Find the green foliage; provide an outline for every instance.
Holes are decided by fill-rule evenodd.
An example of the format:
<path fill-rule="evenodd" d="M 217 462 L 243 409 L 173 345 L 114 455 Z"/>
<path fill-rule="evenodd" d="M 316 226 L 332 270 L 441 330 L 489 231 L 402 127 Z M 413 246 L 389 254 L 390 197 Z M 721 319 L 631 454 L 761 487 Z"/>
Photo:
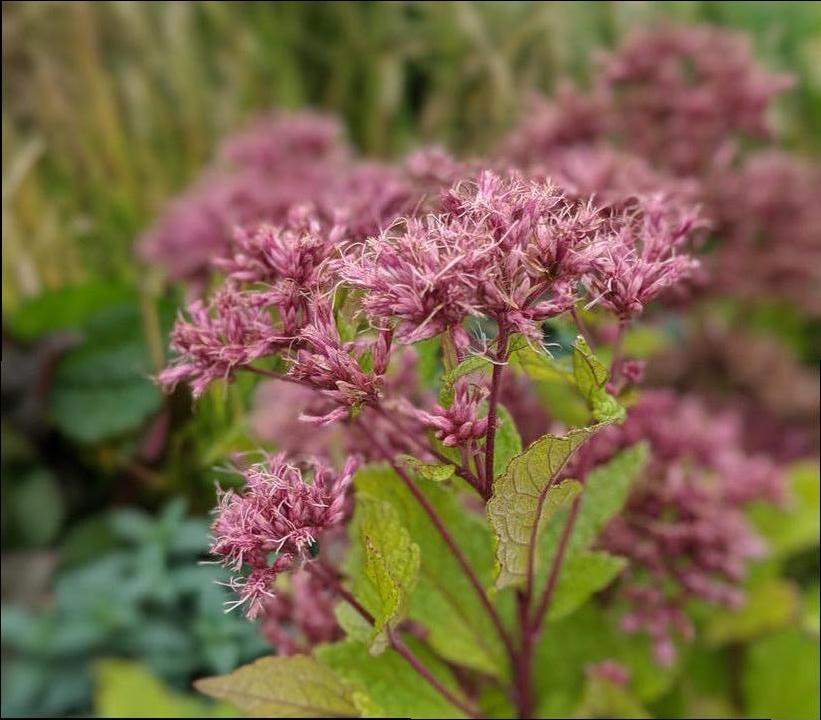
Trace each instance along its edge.
<path fill-rule="evenodd" d="M 529 567 L 543 567 L 544 563 L 537 557 L 530 558 L 530 552 L 538 553 L 542 532 L 547 523 L 564 503 L 579 492 L 580 486 L 572 480 L 556 485 L 555 481 L 575 451 L 606 424 L 624 419 L 624 409 L 604 390 L 609 373 L 590 351 L 583 338 L 579 337 L 574 344 L 572 381 L 589 406 L 598 424 L 570 431 L 564 436 L 546 435 L 530 445 L 527 450 L 511 460 L 504 473 L 494 481 L 493 494 L 487 505 L 488 517 L 497 537 L 498 588 L 522 584 L 526 581 Z M 593 582 L 592 577 L 605 574 L 600 563 L 589 578 L 594 586 L 602 579 Z M 615 481 L 613 487 L 622 487 L 625 494 L 629 486 Z M 595 493 L 601 482 L 598 478 L 592 478 Z M 589 511 L 579 520 L 585 524 L 591 516 Z M 556 547 L 557 537 L 551 536 L 552 548 Z M 571 375 L 563 374 L 566 381 L 571 383 Z M 573 571 L 580 572 L 577 565 Z"/>
<path fill-rule="evenodd" d="M 312 657 L 304 656 L 288 657 L 266 657 L 244 666 L 227 675 L 200 679 L 194 684 L 197 689 L 207 695 L 230 703 L 249 715 L 263 717 L 290 717 L 359 716 L 352 689 L 338 678 L 336 674 Z"/>
<path fill-rule="evenodd" d="M 428 642 L 444 658 L 499 677 L 508 674 L 504 646 L 490 627 L 486 613 L 469 582 L 430 520 L 397 475 L 391 469 L 371 466 L 358 471 L 354 481 L 357 493 L 390 502 L 413 541 L 419 545 L 421 560 L 417 587 L 410 600 L 409 617 L 425 625 L 429 632 Z M 490 531 L 481 518 L 465 511 L 458 496 L 434 484 L 426 484 L 423 490 L 486 587 L 492 585 L 494 562 Z M 361 558 L 354 548 L 347 558 L 346 570 L 351 577 L 357 578 L 361 571 Z"/>
<path fill-rule="evenodd" d="M 819 718 L 819 667 L 821 663 L 818 635 L 814 637 L 797 629 L 787 629 L 756 641 L 749 646 L 743 672 L 743 689 L 747 712 L 750 717 L 769 717 L 781 720 L 792 718 Z"/>
<path fill-rule="evenodd" d="M 569 479 L 553 487 L 555 476 L 561 471 L 574 450 L 592 435 L 589 430 L 577 430 L 565 437 L 546 436 L 533 444 L 522 454 L 511 461 L 505 473 L 494 482 L 493 495 L 487 505 L 488 518 L 497 536 L 496 553 L 499 571 L 496 583 L 499 588 L 522 584 L 526 581 L 532 540 L 539 538 L 544 525 L 562 505 L 578 494 L 581 488 L 578 482 Z"/>
<path fill-rule="evenodd" d="M 454 389 L 458 380 L 470 374 L 481 370 L 485 371 L 492 367 L 491 361 L 487 357 L 476 355 L 472 355 L 463 360 L 458 366 L 443 375 L 439 398 L 440 402 L 443 407 L 450 407 L 454 399 Z"/>
<path fill-rule="evenodd" d="M 794 465 L 788 475 L 787 500 L 784 509 L 769 503 L 756 503 L 749 511 L 750 517 L 761 534 L 766 538 L 771 549 L 778 557 L 782 558 L 818 545 L 821 532 L 821 518 L 819 518 L 819 471 L 817 463 L 799 463 Z"/>
<path fill-rule="evenodd" d="M 455 465 L 438 463 L 427 463 L 420 461 L 412 456 L 403 456 L 401 460 L 416 473 L 426 479 L 435 482 L 445 482 L 453 476 L 456 469 Z"/>
<path fill-rule="evenodd" d="M 624 634 L 618 627 L 619 610 L 615 608 L 604 609 L 593 603 L 588 603 L 572 614 L 546 627 L 536 651 L 536 666 L 535 682 L 538 702 L 535 717 L 568 717 L 576 713 L 583 698 L 586 681 L 586 669 L 589 665 L 606 660 L 614 660 L 625 666 L 632 675 L 631 691 L 638 702 L 648 703 L 662 696 L 670 687 L 677 675 L 677 668 L 661 668 L 655 661 L 650 643 L 645 636 Z"/>
<path fill-rule="evenodd" d="M 58 535 L 66 513 L 66 508 L 62 493 L 55 477 L 48 469 L 36 467 L 11 485 L 8 492 L 8 499 L 15 522 L 16 534 L 27 547 L 41 547 L 49 545 Z M 31 522 L 34 517 L 37 522 Z"/>
<path fill-rule="evenodd" d="M 168 718 L 232 717 L 236 716 L 236 710 L 225 704 L 213 705 L 198 698 L 175 692 L 144 667 L 132 661 L 116 660 L 103 660 L 95 664 L 95 715 L 102 717 L 125 717 Z"/>
<path fill-rule="evenodd" d="M 506 469 L 511 460 L 522 452 L 522 441 L 511 413 L 500 403 L 497 407 L 497 417 L 500 424 L 496 432 L 494 454 L 494 478 L 499 477 Z"/>
<path fill-rule="evenodd" d="M 414 344 L 414 350 L 416 351 L 418 359 L 418 375 L 420 382 L 425 387 L 436 387 L 440 385 L 442 372 L 441 349 L 441 342 L 439 337 L 435 337 Z"/>
<path fill-rule="evenodd" d="M 799 601 L 797 590 L 793 584 L 778 578 L 766 578 L 747 589 L 746 603 L 740 608 L 732 610 L 719 610 L 712 615 L 705 631 L 705 638 L 709 643 L 718 644 L 748 641 L 768 631 L 777 630 L 793 621 L 798 611 Z"/>
<path fill-rule="evenodd" d="M 72 439 L 82 442 L 97 442 L 137 428 L 162 405 L 162 395 L 150 377 L 154 369 L 142 336 L 142 322 L 139 308 L 134 304 L 106 310 L 90 318 L 82 328 L 83 342 L 64 356 L 58 365 L 50 398 L 51 415 L 60 430 Z"/>
<path fill-rule="evenodd" d="M 216 567 L 196 564 L 208 545 L 208 530 L 205 522 L 186 517 L 183 502 L 168 505 L 156 520 L 142 511 L 127 509 L 112 512 L 93 522 L 88 533 L 78 533 L 72 545 L 74 564 L 55 578 L 53 607 L 41 612 L 3 604 L 2 650 L 10 656 L 3 669 L 3 715 L 88 713 L 91 709 L 92 677 L 91 664 L 95 658 L 123 656 L 138 658 L 150 671 L 185 690 L 193 678 L 204 673 L 226 672 L 268 649 L 257 627 L 235 614 L 225 614 L 222 607 L 228 592 L 215 583 L 226 578 Z"/>
<path fill-rule="evenodd" d="M 576 718 L 648 718 L 652 717 L 647 711 L 632 695 L 630 690 L 611 680 L 593 675 L 588 677 L 586 683 L 581 702 L 575 713 Z"/>
<path fill-rule="evenodd" d="M 374 616 L 374 628 L 371 641 L 371 653 L 380 654 L 389 643 L 389 635 L 406 614 L 409 597 L 416 583 L 420 565 L 419 546 L 412 541 L 407 531 L 400 521 L 397 512 L 389 502 L 374 500 L 361 493 L 357 500 L 357 505 L 351 532 L 360 540 L 363 559 L 362 572 L 355 577 L 354 588 L 358 597 Z"/>
<path fill-rule="evenodd" d="M 70 330 L 81 326 L 91 317 L 110 308 L 133 303 L 135 299 L 133 290 L 126 285 L 113 284 L 102 280 L 94 280 L 83 284 L 69 286 L 54 290 L 47 291 L 25 302 L 9 316 L 9 328 L 16 337 L 22 340 L 34 340 L 49 333 L 61 330 Z"/>
<path fill-rule="evenodd" d="M 573 361 L 573 375 L 577 388 L 588 404 L 596 421 L 601 423 L 622 421 L 625 417 L 624 408 L 605 389 L 609 374 L 607 370 L 591 351 L 583 337 L 579 336 L 574 344 Z"/>
<path fill-rule="evenodd" d="M 353 688 L 352 698 L 361 714 L 366 717 L 460 717 L 459 712 L 407 665 L 406 661 L 393 650 L 389 650 L 377 658 L 373 657 L 361 643 L 347 641 L 319 647 L 315 653 L 319 662 L 333 670 L 338 677 Z M 413 651 L 438 678 L 451 690 L 455 689 L 455 683 L 447 667 L 419 643 L 409 643 Z"/>
<path fill-rule="evenodd" d="M 583 552 L 572 556 L 563 566 L 547 618 L 551 621 L 560 619 L 573 612 L 594 594 L 609 585 L 626 566 L 626 559 L 603 552 Z"/>
<path fill-rule="evenodd" d="M 590 349 L 583 337 L 579 336 L 573 341 L 571 357 L 561 356 L 554 358 L 544 353 L 537 352 L 527 344 L 516 348 L 511 356 L 512 364 L 523 371 L 536 383 L 541 395 L 546 398 L 551 414 L 572 425 L 588 424 L 591 414 L 594 421 L 603 423 L 612 422 L 621 422 L 625 416 L 624 408 L 605 390 L 609 372 Z"/>
<path fill-rule="evenodd" d="M 575 558 L 586 551 L 594 541 L 606 523 L 620 511 L 626 502 L 632 485 L 643 470 L 648 456 L 648 447 L 642 443 L 621 452 L 609 462 L 596 468 L 589 473 L 579 499 L 580 505 L 572 533 L 569 539 L 564 559 L 565 567 L 574 565 Z M 569 516 L 569 511 L 564 508 L 553 517 L 541 537 L 541 561 L 537 566 L 537 587 L 545 582 L 554 556 Z M 609 564 L 609 571 L 615 570 L 615 562 L 604 561 L 600 558 L 592 561 L 589 575 L 580 568 L 575 571 L 577 577 L 583 577 L 590 588 L 603 581 L 608 572 L 605 566 Z M 576 593 L 574 589 L 561 587 L 574 579 L 562 573 L 556 593 Z"/>

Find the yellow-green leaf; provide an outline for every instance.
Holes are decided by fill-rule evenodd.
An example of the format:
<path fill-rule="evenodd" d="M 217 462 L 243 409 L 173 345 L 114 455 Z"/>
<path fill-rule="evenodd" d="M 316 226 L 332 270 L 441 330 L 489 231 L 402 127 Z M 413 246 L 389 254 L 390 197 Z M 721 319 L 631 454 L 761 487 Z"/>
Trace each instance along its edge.
<path fill-rule="evenodd" d="M 214 704 L 194 695 L 184 695 L 170 689 L 147 669 L 137 662 L 126 660 L 113 659 L 100 661 L 94 666 L 95 682 L 95 715 L 102 717 L 230 717 L 237 715 L 235 709 L 225 703 Z"/>
<path fill-rule="evenodd" d="M 492 496 L 487 505 L 487 514 L 498 540 L 496 553 L 499 571 L 496 585 L 500 588 L 524 583 L 527 577 L 530 550 L 534 548 L 543 525 L 561 506 L 579 492 L 581 486 L 575 481 L 566 481 L 557 485 L 552 484 L 576 449 L 597 431 L 595 427 L 575 430 L 564 436 L 547 435 L 532 443 L 525 452 L 511 460 L 504 474 L 495 480 Z"/>
<path fill-rule="evenodd" d="M 365 646 L 351 640 L 318 647 L 315 652 L 317 660 L 329 668 L 352 688 L 354 701 L 364 717 L 429 717 L 448 718 L 461 716 L 458 710 L 448 702 L 419 675 L 392 649 L 377 657 L 370 655 Z M 439 680 L 453 691 L 458 692 L 454 679 L 446 666 L 422 646 L 409 638 L 406 643 Z"/>
<path fill-rule="evenodd" d="M 439 463 L 425 463 L 412 456 L 406 455 L 402 457 L 403 462 L 419 475 L 424 478 L 436 482 L 443 482 L 449 479 L 453 476 L 456 469 L 454 465 Z"/>
<path fill-rule="evenodd" d="M 548 616 L 552 622 L 570 614 L 590 598 L 590 596 L 606 587 L 625 568 L 626 559 L 603 552 L 584 552 L 571 557 L 563 566 Z"/>
<path fill-rule="evenodd" d="M 421 562 L 417 587 L 410 599 L 409 617 L 425 626 L 428 631 L 427 641 L 443 658 L 500 678 L 505 677 L 508 670 L 504 645 L 490 627 L 487 615 L 469 581 L 429 518 L 395 472 L 386 466 L 370 466 L 359 470 L 354 480 L 358 495 L 377 497 L 390 503 L 398 512 L 402 523 L 420 548 Z M 426 483 L 421 488 L 485 586 L 492 584 L 494 563 L 492 537 L 486 522 L 481 517 L 465 511 L 459 496 L 433 483 Z M 364 571 L 362 553 L 353 545 L 346 560 L 346 573 L 355 580 Z"/>
<path fill-rule="evenodd" d="M 457 381 L 461 378 L 476 371 L 490 368 L 492 364 L 488 358 L 481 356 L 476 355 L 468 357 L 452 370 L 444 375 L 442 379 L 442 384 L 440 392 L 440 403 L 445 407 L 450 407 L 454 399 L 454 389 Z"/>
<path fill-rule="evenodd" d="M 628 688 L 607 678 L 592 675 L 587 677 L 582 700 L 576 712 L 575 717 L 580 718 L 648 718 L 652 717 L 648 712 L 634 696 Z"/>
<path fill-rule="evenodd" d="M 250 715 L 264 717 L 357 717 L 360 713 L 354 701 L 353 690 L 331 670 L 312 657 L 304 656 L 266 657 L 244 666 L 227 675 L 201 679 L 195 682 L 195 688 L 207 695 L 228 702 Z"/>
<path fill-rule="evenodd" d="M 388 643 L 388 636 L 395 626 L 406 616 L 409 596 L 416 584 L 420 562 L 419 546 L 412 541 L 392 504 L 360 494 L 357 499 L 356 518 L 355 522 L 364 554 L 363 572 L 355 579 L 354 588 L 357 595 L 374 616 L 374 627 L 370 650 L 375 654 L 383 652 Z"/>
<path fill-rule="evenodd" d="M 736 641 L 746 641 L 762 634 L 785 626 L 791 622 L 797 614 L 799 606 L 799 597 L 796 587 L 790 582 L 777 578 L 768 578 L 747 589 L 746 601 L 742 608 L 719 610 L 712 616 L 705 632 L 706 639 L 712 644 L 718 645 Z"/>
<path fill-rule="evenodd" d="M 494 477 L 497 477 L 505 471 L 511 459 L 522 452 L 522 441 L 512 415 L 501 403 L 497 408 L 497 416 L 500 423 L 495 436 L 494 467 Z"/>
<path fill-rule="evenodd" d="M 576 384 L 580 392 L 587 402 L 595 419 L 599 422 L 621 422 L 625 416 L 625 409 L 605 389 L 609 374 L 607 370 L 592 352 L 583 337 L 579 336 L 574 344 L 573 361 L 573 373 Z"/>

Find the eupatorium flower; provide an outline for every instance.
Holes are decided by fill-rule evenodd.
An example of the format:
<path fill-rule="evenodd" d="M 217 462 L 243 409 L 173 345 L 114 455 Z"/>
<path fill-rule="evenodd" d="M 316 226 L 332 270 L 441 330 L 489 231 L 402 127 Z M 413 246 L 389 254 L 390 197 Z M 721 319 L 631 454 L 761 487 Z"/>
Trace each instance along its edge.
<path fill-rule="evenodd" d="M 488 427 L 488 418 L 480 416 L 480 408 L 488 393 L 487 388 L 463 378 L 455 386 L 453 403 L 448 407 L 437 405 L 430 411 L 421 410 L 406 403 L 400 407 L 405 413 L 414 419 L 424 428 L 433 430 L 446 447 L 468 447 L 470 443 L 484 438 Z"/>
<path fill-rule="evenodd" d="M 721 243 L 714 257 L 714 275 L 722 281 L 715 286 L 716 293 L 756 298 L 765 287 L 767 294 L 787 298 L 812 315 L 821 316 L 821 210 L 817 188 L 821 186 L 821 165 L 776 150 L 750 154 L 738 168 L 729 168 L 710 177 L 709 211 L 714 218 Z"/>
<path fill-rule="evenodd" d="M 691 597 L 716 603 L 738 605 L 743 599 L 741 585 L 749 560 L 760 557 L 766 548 L 747 523 L 741 508 L 754 499 L 778 500 L 782 494 L 782 478 L 772 463 L 761 457 L 750 456 L 741 449 L 740 428 L 731 414 L 710 414 L 700 401 L 663 391 L 650 391 L 630 411 L 624 425 L 607 428 L 582 449 L 576 467 L 587 466 L 612 457 L 620 449 L 644 440 L 650 444 L 651 460 L 643 480 L 633 491 L 625 511 L 611 521 L 598 541 L 602 547 L 631 560 L 623 582 L 624 596 L 633 609 L 624 618 L 625 630 L 647 632 L 654 641 L 659 662 L 671 663 L 675 655 L 674 634 L 689 638 L 694 631 L 684 608 Z"/>
<path fill-rule="evenodd" d="M 699 266 L 698 261 L 686 254 L 680 254 L 695 231 L 703 225 L 695 208 L 681 208 L 660 195 L 639 198 L 635 205 L 616 218 L 613 227 L 612 239 L 598 260 L 593 270 L 585 275 L 584 282 L 591 297 L 591 305 L 601 304 L 625 321 L 641 313 L 646 304 L 668 288 L 690 277 Z"/>
<path fill-rule="evenodd" d="M 340 264 L 340 277 L 364 291 L 363 308 L 376 321 L 398 320 L 397 338 L 412 343 L 451 330 L 458 346 L 465 348 L 469 340 L 461 323 L 469 316 L 487 316 L 506 326 L 539 339 L 542 334 L 537 323 L 566 311 L 574 303 L 574 284 L 591 266 L 598 249 L 595 242 L 600 221 L 593 207 L 568 200 L 558 189 L 544 182 L 528 181 L 514 174 L 506 179 L 486 170 L 475 182 L 457 184 L 442 200 L 446 212 L 419 219 L 410 219 L 367 241 L 361 253 L 347 256 Z"/>
<path fill-rule="evenodd" d="M 768 73 L 758 66 L 751 53 L 748 39 L 742 34 L 707 26 L 671 27 L 637 31 L 617 50 L 604 59 L 600 91 L 610 132 L 628 147 L 661 166 L 683 175 L 701 172 L 713 163 L 717 155 L 745 137 L 766 137 L 769 133 L 766 114 L 771 99 L 792 85 L 789 77 Z"/>
<path fill-rule="evenodd" d="M 210 551 L 236 574 L 230 584 L 240 597 L 230 607 L 244 606 L 246 615 L 253 620 L 263 609 L 266 600 L 272 596 L 272 585 L 278 574 L 309 557 L 311 549 L 323 532 L 339 524 L 345 516 L 346 493 L 357 464 L 356 459 L 350 458 L 340 474 L 319 463 L 306 466 L 290 464 L 283 453 L 267 457 L 265 461 L 254 464 L 242 471 L 246 486 L 244 492 L 228 490 L 221 493 L 212 529 L 214 540 Z M 312 471 L 308 478 L 303 469 Z"/>
<path fill-rule="evenodd" d="M 289 339 L 275 329 L 269 311 L 258 304 L 253 296 L 226 286 L 208 303 L 197 299 L 188 308 L 188 320 L 182 315 L 172 331 L 171 347 L 180 356 L 158 375 L 158 382 L 169 391 L 182 381 L 190 384 L 194 397 L 199 397 L 213 381 L 222 379 L 230 380 L 236 370 L 249 365 L 257 359 L 271 355 L 286 345 Z"/>
<path fill-rule="evenodd" d="M 303 415 L 302 419 L 324 425 L 346 418 L 354 410 L 380 399 L 383 382 L 383 377 L 388 367 L 392 341 L 392 330 L 382 330 L 369 348 L 363 348 L 359 342 L 342 342 L 330 305 L 318 299 L 312 319 L 299 334 L 299 347 L 288 375 L 296 380 L 319 391 L 326 398 L 333 401 L 334 408 L 322 416 Z M 366 352 L 370 353 L 372 369 L 363 369 L 362 361 Z"/>
<path fill-rule="evenodd" d="M 254 122 L 250 128 L 228 138 L 217 154 L 217 159 L 205 172 L 202 180 L 173 202 L 157 222 L 139 241 L 138 252 L 145 259 L 166 269 L 172 279 L 203 282 L 209 276 L 212 258 L 225 255 L 237 227 L 263 222 L 278 223 L 286 219 L 293 206 L 306 203 L 317 205 L 350 162 L 350 151 L 344 141 L 341 126 L 335 120 L 310 113 L 294 114 L 277 113 Z"/>

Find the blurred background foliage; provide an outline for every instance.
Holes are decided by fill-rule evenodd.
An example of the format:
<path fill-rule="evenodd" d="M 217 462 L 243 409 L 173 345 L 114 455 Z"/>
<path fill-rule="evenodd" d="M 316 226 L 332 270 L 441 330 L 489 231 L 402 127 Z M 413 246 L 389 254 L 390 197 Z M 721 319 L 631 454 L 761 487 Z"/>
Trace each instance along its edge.
<path fill-rule="evenodd" d="M 587 81 L 598 49 L 610 47 L 633 25 L 663 20 L 706 21 L 747 30 L 766 65 L 796 74 L 799 86 L 780 104 L 779 124 L 788 146 L 808 155 L 821 152 L 821 10 L 816 2 L 5 2 L 3 8 L 2 210 L 3 252 L 2 501 L 3 583 L 3 714 L 90 713 L 96 672 L 98 713 L 188 715 L 227 712 L 178 695 L 197 675 L 226 671 L 266 650 L 256 628 L 221 611 L 222 589 L 210 582 L 216 572 L 196 564 L 207 546 L 207 519 L 219 465 L 231 451 L 252 448 L 245 424 L 251 386 L 243 381 L 204 397 L 195 416 L 186 402 L 164 401 L 148 376 L 164 364 L 167 333 L 183 294 L 138 263 L 131 248 L 162 207 L 210 160 L 217 141 L 253 114 L 275 107 L 317 107 L 342 116 L 354 142 L 369 155 L 393 156 L 424 142 L 439 142 L 462 154 L 482 153 L 512 125 L 533 90 L 549 92 L 563 75 Z M 777 659 L 803 652 L 817 670 L 817 649 L 768 616 L 778 631 L 757 642 L 752 659 L 764 677 Z M 817 626 L 818 581 L 789 610 Z M 809 514 L 796 557 L 817 553 L 817 514 Z M 790 333 L 789 315 L 777 312 L 751 319 L 767 331 Z M 753 708 L 768 708 L 774 682 L 749 680 Z M 743 630 L 716 629 L 715 652 L 724 652 Z M 794 345 L 815 347 L 800 321 Z M 794 523 L 764 517 L 776 534 Z M 94 662 L 101 657 L 137 658 L 137 666 L 124 661 Z M 702 671 L 691 682 L 710 684 Z M 155 706 L 134 705 L 150 696 Z"/>

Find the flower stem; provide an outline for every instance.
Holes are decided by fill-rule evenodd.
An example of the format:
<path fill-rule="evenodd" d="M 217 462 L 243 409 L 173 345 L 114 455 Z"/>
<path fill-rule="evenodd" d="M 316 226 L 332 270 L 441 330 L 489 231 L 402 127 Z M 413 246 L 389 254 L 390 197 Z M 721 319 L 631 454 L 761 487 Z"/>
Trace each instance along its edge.
<path fill-rule="evenodd" d="M 497 350 L 492 375 L 488 414 L 488 423 L 485 446 L 485 460 L 484 495 L 487 499 L 491 494 L 494 475 L 495 438 L 496 432 L 497 410 L 504 365 L 507 359 L 508 343 L 508 327 L 504 324 L 500 324 L 497 340 Z"/>
<path fill-rule="evenodd" d="M 567 520 L 555 555 L 553 559 L 547 583 L 538 607 L 533 617 L 533 633 L 537 636 L 550 607 L 558 582 L 581 505 L 582 495 L 578 495 L 574 501 Z"/>
<path fill-rule="evenodd" d="M 404 440 L 409 440 L 421 450 L 432 455 L 443 464 L 455 465 L 454 461 L 449 458 L 437 450 L 428 443 L 421 442 L 416 436 L 401 425 L 396 418 L 379 405 L 371 405 L 372 409 L 395 428 L 401 435 Z M 456 467 L 456 473 L 477 490 L 481 494 L 481 490 L 479 478 L 471 471 L 467 463 L 463 461 L 461 465 Z"/>
<path fill-rule="evenodd" d="M 487 612 L 494 626 L 512 658 L 516 655 L 513 643 L 498 614 L 489 599 L 481 582 L 462 551 L 427 497 L 401 465 L 396 462 L 388 451 L 374 435 L 369 433 L 360 421 L 359 426 L 372 444 L 382 456 L 392 467 L 428 516 L 460 566 L 479 597 L 481 603 Z"/>
<path fill-rule="evenodd" d="M 519 711 L 519 717 L 523 719 L 531 718 L 533 713 L 532 664 L 533 664 L 534 636 L 533 628 L 529 614 L 529 598 L 527 594 L 520 591 L 517 595 L 519 610 L 519 621 L 521 633 L 521 645 L 516 664 L 516 698 Z"/>
<path fill-rule="evenodd" d="M 336 574 L 333 570 L 318 563 L 311 563 L 305 566 L 321 580 L 328 583 L 337 594 L 350 605 L 370 624 L 374 624 L 374 619 L 370 612 L 343 586 Z"/>
<path fill-rule="evenodd" d="M 389 629 L 388 633 L 391 646 L 412 666 L 417 673 L 421 676 L 449 702 L 468 716 L 474 718 L 484 717 L 473 706 L 455 695 L 437 678 L 431 672 L 414 654 L 395 631 Z"/>

